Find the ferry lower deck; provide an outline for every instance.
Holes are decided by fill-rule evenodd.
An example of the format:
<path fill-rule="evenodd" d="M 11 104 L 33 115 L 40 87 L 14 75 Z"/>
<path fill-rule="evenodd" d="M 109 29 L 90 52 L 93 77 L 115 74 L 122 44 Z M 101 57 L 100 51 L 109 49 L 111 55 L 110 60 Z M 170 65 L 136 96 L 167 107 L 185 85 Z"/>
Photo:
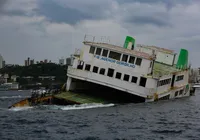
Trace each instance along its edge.
<path fill-rule="evenodd" d="M 85 103 L 87 103 L 87 99 L 89 103 L 90 101 L 90 99 L 95 101 L 94 102 L 102 101 L 100 102 L 105 103 L 138 103 L 145 102 L 145 98 L 141 97 L 131 94 L 127 94 L 127 92 L 122 91 L 112 88 L 98 84 L 90 82 L 77 79 L 72 79 L 72 85 L 75 86 L 74 90 L 73 90 L 70 92 L 77 93 L 79 94 L 75 94 L 67 95 L 70 93 L 64 94 L 69 97 L 65 97 L 68 99 L 69 99 L 74 96 L 77 100 L 79 98 L 86 101 Z M 74 84 L 76 85 L 73 85 Z"/>

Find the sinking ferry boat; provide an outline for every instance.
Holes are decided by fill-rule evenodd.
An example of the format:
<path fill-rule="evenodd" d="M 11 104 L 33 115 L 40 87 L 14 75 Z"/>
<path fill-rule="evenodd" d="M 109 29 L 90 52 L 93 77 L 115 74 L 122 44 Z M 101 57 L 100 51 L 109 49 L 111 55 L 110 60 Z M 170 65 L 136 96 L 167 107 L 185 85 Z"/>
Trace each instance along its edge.
<path fill-rule="evenodd" d="M 76 51 L 71 57 L 67 59 L 68 68 L 67 73 L 68 79 L 62 88 L 61 92 L 44 96 L 31 97 L 23 100 L 10 106 L 10 108 L 15 107 L 30 106 L 44 104 L 46 105 L 51 104 L 62 105 L 85 104 L 99 103 L 103 104 L 112 103 L 134 103 L 149 102 L 179 98 L 193 95 L 195 90 L 189 88 L 191 87 L 189 83 L 188 51 L 184 49 L 181 49 L 177 61 L 176 60 L 177 55 L 174 51 L 154 46 L 139 45 L 135 45 L 135 39 L 129 36 L 127 36 L 123 47 L 118 46 L 103 42 L 95 41 L 95 37 L 93 37 L 92 41 L 87 41 L 86 35 L 83 43 L 84 45 L 80 51 Z"/>
<path fill-rule="evenodd" d="M 70 65 L 68 66 L 66 88 L 67 92 L 85 93 L 89 96 L 101 97 L 102 99 L 119 102 L 151 102 L 159 100 L 164 100 L 183 97 L 190 96 L 190 85 L 188 82 L 189 75 L 188 58 L 188 51 L 181 48 L 179 56 L 172 50 L 161 48 L 155 46 L 137 45 L 135 43 L 135 39 L 129 36 L 127 36 L 123 47 L 118 46 L 103 42 L 95 42 L 95 37 L 93 37 L 92 41 L 87 41 L 87 36 L 85 36 L 84 44 L 79 53 L 75 53 L 71 58 Z M 176 62 L 176 56 L 178 59 Z"/>

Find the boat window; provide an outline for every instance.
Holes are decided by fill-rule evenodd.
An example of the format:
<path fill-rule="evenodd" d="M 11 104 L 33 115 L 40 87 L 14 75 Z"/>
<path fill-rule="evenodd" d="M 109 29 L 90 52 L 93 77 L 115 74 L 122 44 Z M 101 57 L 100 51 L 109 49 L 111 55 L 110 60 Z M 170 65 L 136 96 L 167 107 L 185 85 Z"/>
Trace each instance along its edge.
<path fill-rule="evenodd" d="M 175 92 L 175 97 L 178 96 L 178 91 Z"/>
<path fill-rule="evenodd" d="M 84 64 L 84 62 L 83 61 L 79 61 L 79 64 L 77 65 L 77 69 L 81 69 L 82 71 Z"/>
<path fill-rule="evenodd" d="M 101 51 L 102 49 L 101 48 L 97 48 L 96 53 L 96 55 L 101 55 Z"/>
<path fill-rule="evenodd" d="M 110 51 L 109 56 L 109 58 L 116 59 L 116 60 L 120 60 L 121 54 L 116 52 Z"/>
<path fill-rule="evenodd" d="M 135 58 L 136 57 L 130 56 L 129 61 L 129 63 L 134 64 Z"/>
<path fill-rule="evenodd" d="M 93 71 L 94 73 L 98 73 L 98 67 L 94 66 L 93 69 Z"/>
<path fill-rule="evenodd" d="M 119 79 L 121 79 L 121 76 L 122 74 L 118 72 L 116 74 L 116 78 Z"/>
<path fill-rule="evenodd" d="M 107 57 L 108 53 L 108 50 L 103 50 L 102 56 Z"/>
<path fill-rule="evenodd" d="M 157 86 L 159 87 L 160 86 L 167 85 L 171 83 L 171 78 L 170 78 L 168 79 L 167 79 L 159 81 Z"/>
<path fill-rule="evenodd" d="M 128 60 L 128 55 L 123 54 L 122 60 L 123 62 L 127 62 Z"/>
<path fill-rule="evenodd" d="M 171 95 L 167 95 L 167 96 L 162 97 L 157 100 L 168 100 L 170 96 Z"/>
<path fill-rule="evenodd" d="M 90 46 L 90 48 L 89 53 L 94 54 L 95 50 L 95 47 L 94 46 Z"/>
<path fill-rule="evenodd" d="M 124 79 L 122 80 L 126 81 L 129 81 L 129 75 L 125 74 L 124 75 Z"/>
<path fill-rule="evenodd" d="M 182 95 L 183 94 L 183 90 L 180 90 L 179 95 Z"/>
<path fill-rule="evenodd" d="M 178 75 L 176 81 L 180 81 L 184 79 L 184 75 L 180 75 L 179 77 Z"/>
<path fill-rule="evenodd" d="M 132 78 L 131 82 L 133 83 L 137 83 L 137 80 L 138 78 L 134 76 L 132 76 Z"/>
<path fill-rule="evenodd" d="M 86 63 L 85 70 L 90 71 L 90 69 L 91 65 L 87 64 Z"/>
<path fill-rule="evenodd" d="M 142 61 L 142 59 L 141 58 L 137 58 L 136 61 L 136 65 L 140 66 Z"/>
<path fill-rule="evenodd" d="M 143 77 L 141 77 L 140 80 L 140 84 L 139 85 L 143 87 L 147 86 L 146 85 L 147 78 Z"/>
<path fill-rule="evenodd" d="M 103 68 L 101 68 L 99 74 L 104 75 L 105 73 L 105 69 Z"/>
<path fill-rule="evenodd" d="M 108 71 L 107 76 L 112 77 L 113 77 L 114 73 L 114 69 L 109 68 Z"/>

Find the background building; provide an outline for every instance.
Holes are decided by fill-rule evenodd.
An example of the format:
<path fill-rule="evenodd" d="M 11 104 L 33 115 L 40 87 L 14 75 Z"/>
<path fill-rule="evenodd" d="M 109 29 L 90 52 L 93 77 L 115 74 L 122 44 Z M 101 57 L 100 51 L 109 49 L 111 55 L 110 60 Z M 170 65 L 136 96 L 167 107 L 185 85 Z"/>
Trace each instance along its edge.
<path fill-rule="evenodd" d="M 5 59 L 2 64 L 2 67 L 5 67 L 6 65 Z"/>
<path fill-rule="evenodd" d="M 59 60 L 59 65 L 64 65 L 65 61 L 66 60 L 62 58 L 60 59 Z"/>
<path fill-rule="evenodd" d="M 46 59 L 45 58 L 44 63 L 48 63 L 48 60 Z"/>
<path fill-rule="evenodd" d="M 26 63 L 23 65 L 27 66 L 35 64 L 34 63 L 34 59 L 30 59 L 30 57 L 28 57 L 24 62 Z"/>
<path fill-rule="evenodd" d="M 33 65 L 34 63 L 34 59 L 30 60 L 30 65 Z"/>
<path fill-rule="evenodd" d="M 0 69 L 4 67 L 5 65 L 4 64 L 4 60 L 2 56 L 1 55 L 0 53 Z"/>
<path fill-rule="evenodd" d="M 25 60 L 25 66 L 28 66 L 28 62 L 29 61 Z"/>

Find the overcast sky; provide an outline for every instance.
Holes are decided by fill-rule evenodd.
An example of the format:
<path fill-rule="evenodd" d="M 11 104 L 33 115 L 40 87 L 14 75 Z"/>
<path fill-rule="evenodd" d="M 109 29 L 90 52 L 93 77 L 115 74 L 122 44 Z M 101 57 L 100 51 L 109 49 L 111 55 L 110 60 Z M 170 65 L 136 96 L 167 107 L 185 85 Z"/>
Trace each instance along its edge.
<path fill-rule="evenodd" d="M 139 44 L 154 45 L 179 51 L 180 48 L 184 48 L 189 50 L 190 60 L 194 68 L 200 65 L 200 0 L 0 0 L 0 52 L 8 64 L 23 64 L 25 59 L 29 56 L 37 60 L 48 58 L 55 62 L 62 57 L 68 57 L 77 48 L 81 48 L 85 33 L 86 34 L 97 36 L 109 36 L 112 43 L 117 44 L 122 44 L 127 34 L 136 38 L 136 43 Z"/>

